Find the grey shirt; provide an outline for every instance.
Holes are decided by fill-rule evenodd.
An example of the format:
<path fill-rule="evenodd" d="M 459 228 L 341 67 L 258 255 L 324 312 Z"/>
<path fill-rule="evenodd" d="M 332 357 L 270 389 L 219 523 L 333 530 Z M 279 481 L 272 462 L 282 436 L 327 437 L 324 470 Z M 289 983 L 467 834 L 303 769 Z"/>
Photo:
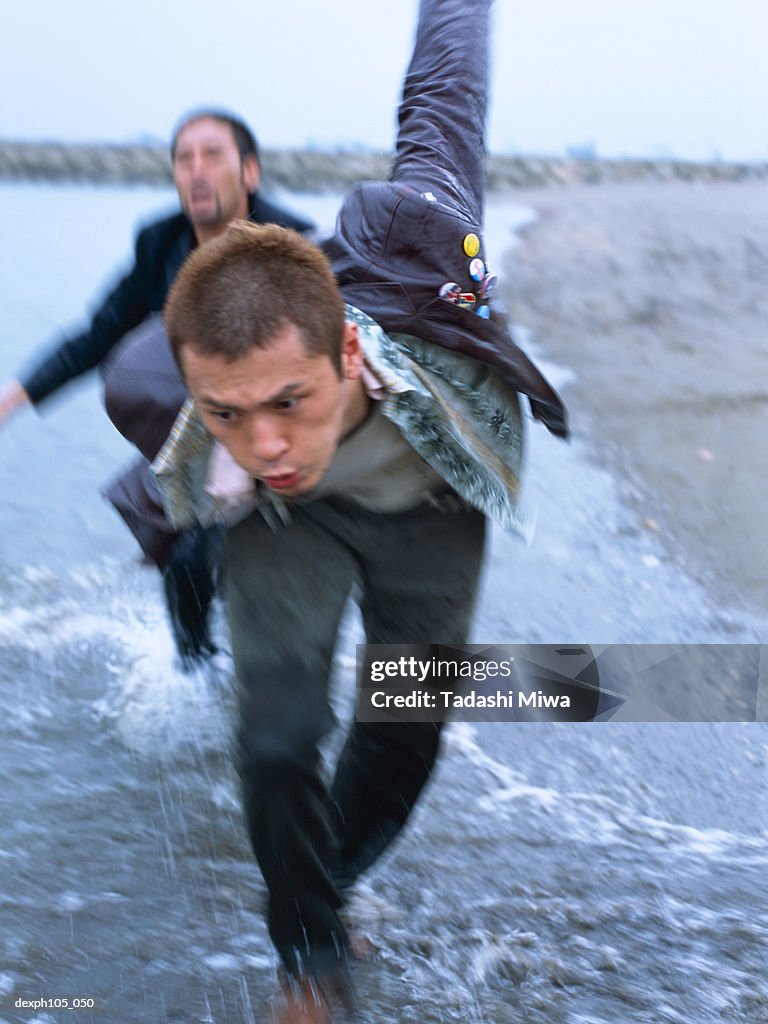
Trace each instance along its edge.
<path fill-rule="evenodd" d="M 401 430 L 382 414 L 381 401 L 372 400 L 369 415 L 361 425 L 341 442 L 325 475 L 316 488 L 301 500 L 305 501 L 330 496 L 343 497 L 373 512 L 391 513 L 407 510 L 419 504 L 436 492 L 447 489 L 443 478 L 425 462 L 403 436 Z"/>

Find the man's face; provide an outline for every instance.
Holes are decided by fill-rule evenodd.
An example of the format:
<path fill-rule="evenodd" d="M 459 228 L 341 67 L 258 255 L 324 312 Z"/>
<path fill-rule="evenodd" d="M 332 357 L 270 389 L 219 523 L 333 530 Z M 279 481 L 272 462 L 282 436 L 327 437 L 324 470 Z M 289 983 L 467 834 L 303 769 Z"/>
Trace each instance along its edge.
<path fill-rule="evenodd" d="M 173 163 L 174 180 L 182 207 L 194 226 L 199 240 L 202 241 L 222 231 L 232 219 L 246 217 L 248 213 L 248 194 L 258 186 L 259 175 L 256 157 L 248 157 L 242 161 L 230 127 L 225 123 L 206 117 L 191 122 L 183 128 L 177 139 Z"/>
<path fill-rule="evenodd" d="M 341 439 L 364 420 L 369 405 L 361 380 L 363 361 L 356 325 L 347 322 L 344 330 L 341 380 L 329 356 L 308 354 L 298 329 L 292 324 L 283 328 L 265 348 L 253 348 L 246 356 L 231 363 L 218 355 L 205 355 L 189 344 L 181 348 L 181 361 L 184 377 L 208 430 L 223 444 L 237 463 L 252 476 L 261 480 L 284 497 L 296 497 L 310 492 L 323 479 Z"/>

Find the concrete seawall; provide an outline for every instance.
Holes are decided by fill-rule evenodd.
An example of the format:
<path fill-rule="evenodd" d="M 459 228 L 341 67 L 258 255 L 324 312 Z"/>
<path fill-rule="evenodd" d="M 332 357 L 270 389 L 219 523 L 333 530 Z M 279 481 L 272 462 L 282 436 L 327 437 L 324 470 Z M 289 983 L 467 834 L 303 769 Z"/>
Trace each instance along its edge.
<path fill-rule="evenodd" d="M 768 179 L 768 164 L 743 164 L 720 162 L 701 163 L 678 160 L 603 159 L 491 155 L 488 164 L 488 184 L 490 189 L 525 188 L 582 183 L 595 184 L 626 181 L 685 181 L 726 182 Z M 35 143 L 0 141 L 0 180 L 126 184 L 168 184 L 172 180 L 167 147 L 158 145 L 68 144 L 51 142 Z M 265 185 L 295 191 L 339 191 L 358 181 L 387 177 L 391 154 L 363 152 L 323 152 L 296 150 L 266 150 L 263 155 Z"/>

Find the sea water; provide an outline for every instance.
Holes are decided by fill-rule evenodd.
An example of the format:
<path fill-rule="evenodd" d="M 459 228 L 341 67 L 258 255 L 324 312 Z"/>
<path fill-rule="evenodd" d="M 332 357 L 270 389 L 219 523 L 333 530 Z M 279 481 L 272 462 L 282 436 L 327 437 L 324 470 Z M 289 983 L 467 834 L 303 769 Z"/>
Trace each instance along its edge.
<path fill-rule="evenodd" d="M 215 626 L 223 651 L 208 672 L 184 677 L 176 665 L 155 572 L 141 564 L 132 540 L 98 491 L 132 454 L 101 411 L 97 383 L 91 380 L 70 389 L 40 415 L 22 413 L 0 436 L 0 1022 L 247 1022 L 260 1020 L 277 971 L 263 920 L 264 890 L 245 835 L 229 751 L 234 712 L 226 633 L 220 616 Z M 368 940 L 371 956 L 355 966 L 364 1021 L 560 1024 L 754 1024 L 768 1019 L 768 921 L 766 832 L 768 737 L 766 725 L 713 722 L 576 725 L 451 724 L 438 771 L 406 834 L 352 897 L 351 925 Z M 584 451 L 549 440 L 540 427 L 531 430 L 528 500 L 539 512 L 531 548 L 501 531 L 493 533 L 474 637 L 477 642 L 757 642 L 766 624 L 746 619 L 688 578 L 655 537 L 636 530 L 619 482 L 596 470 Z M 171 191 L 144 189 L 0 185 L 0 380 L 65 325 L 80 322 L 93 299 L 130 260 L 130 239 L 136 224 L 174 206 Z M 496 272 L 502 269 L 524 211 L 495 204 L 488 210 Z M 341 719 L 348 715 L 358 626 L 351 619 L 338 652 L 336 705 Z M 330 225 L 338 198 L 293 196 L 294 207 Z M 21 1007 L 21 1000 L 93 999 L 98 1008 Z"/>

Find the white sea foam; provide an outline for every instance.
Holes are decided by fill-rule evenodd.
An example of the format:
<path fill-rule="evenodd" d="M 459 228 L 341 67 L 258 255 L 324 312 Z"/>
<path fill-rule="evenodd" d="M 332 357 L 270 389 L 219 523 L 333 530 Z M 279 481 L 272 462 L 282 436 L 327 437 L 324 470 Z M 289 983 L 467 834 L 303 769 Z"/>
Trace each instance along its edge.
<path fill-rule="evenodd" d="M 225 652 L 204 667 L 185 674 L 180 669 L 173 640 L 157 587 L 147 589 L 148 573 L 138 569 L 126 574 L 110 560 L 74 568 L 69 574 L 27 573 L 17 603 L 7 599 L 0 607 L 0 643 L 18 659 L 31 658 L 46 665 L 52 678 L 68 665 L 77 677 L 79 664 L 97 661 L 89 666 L 92 687 L 98 687 L 101 674 L 101 693 L 92 699 L 92 710 L 100 719 L 111 722 L 129 746 L 150 747 L 162 738 L 166 747 L 183 742 L 221 742 L 229 733 L 228 716 L 221 705 L 231 678 L 231 661 Z M 9 712 L 19 727 L 30 726 L 55 714 L 57 695 L 49 688 L 26 689 L 23 699 L 12 699 Z"/>
<path fill-rule="evenodd" d="M 600 846 L 619 845 L 631 851 L 640 841 L 657 852 L 690 858 L 693 871 L 698 863 L 703 871 L 713 861 L 739 863 L 743 868 L 768 866 L 768 830 L 756 836 L 715 828 L 700 828 L 668 821 L 642 813 L 624 801 L 604 794 L 569 789 L 561 790 L 529 784 L 523 773 L 489 755 L 480 745 L 477 726 L 466 723 L 453 723 L 447 733 L 450 748 L 464 756 L 500 784 L 477 800 L 477 810 L 489 816 L 519 813 L 518 803 L 525 801 L 529 809 L 532 804 L 547 813 L 556 812 L 559 831 L 577 841 Z"/>

